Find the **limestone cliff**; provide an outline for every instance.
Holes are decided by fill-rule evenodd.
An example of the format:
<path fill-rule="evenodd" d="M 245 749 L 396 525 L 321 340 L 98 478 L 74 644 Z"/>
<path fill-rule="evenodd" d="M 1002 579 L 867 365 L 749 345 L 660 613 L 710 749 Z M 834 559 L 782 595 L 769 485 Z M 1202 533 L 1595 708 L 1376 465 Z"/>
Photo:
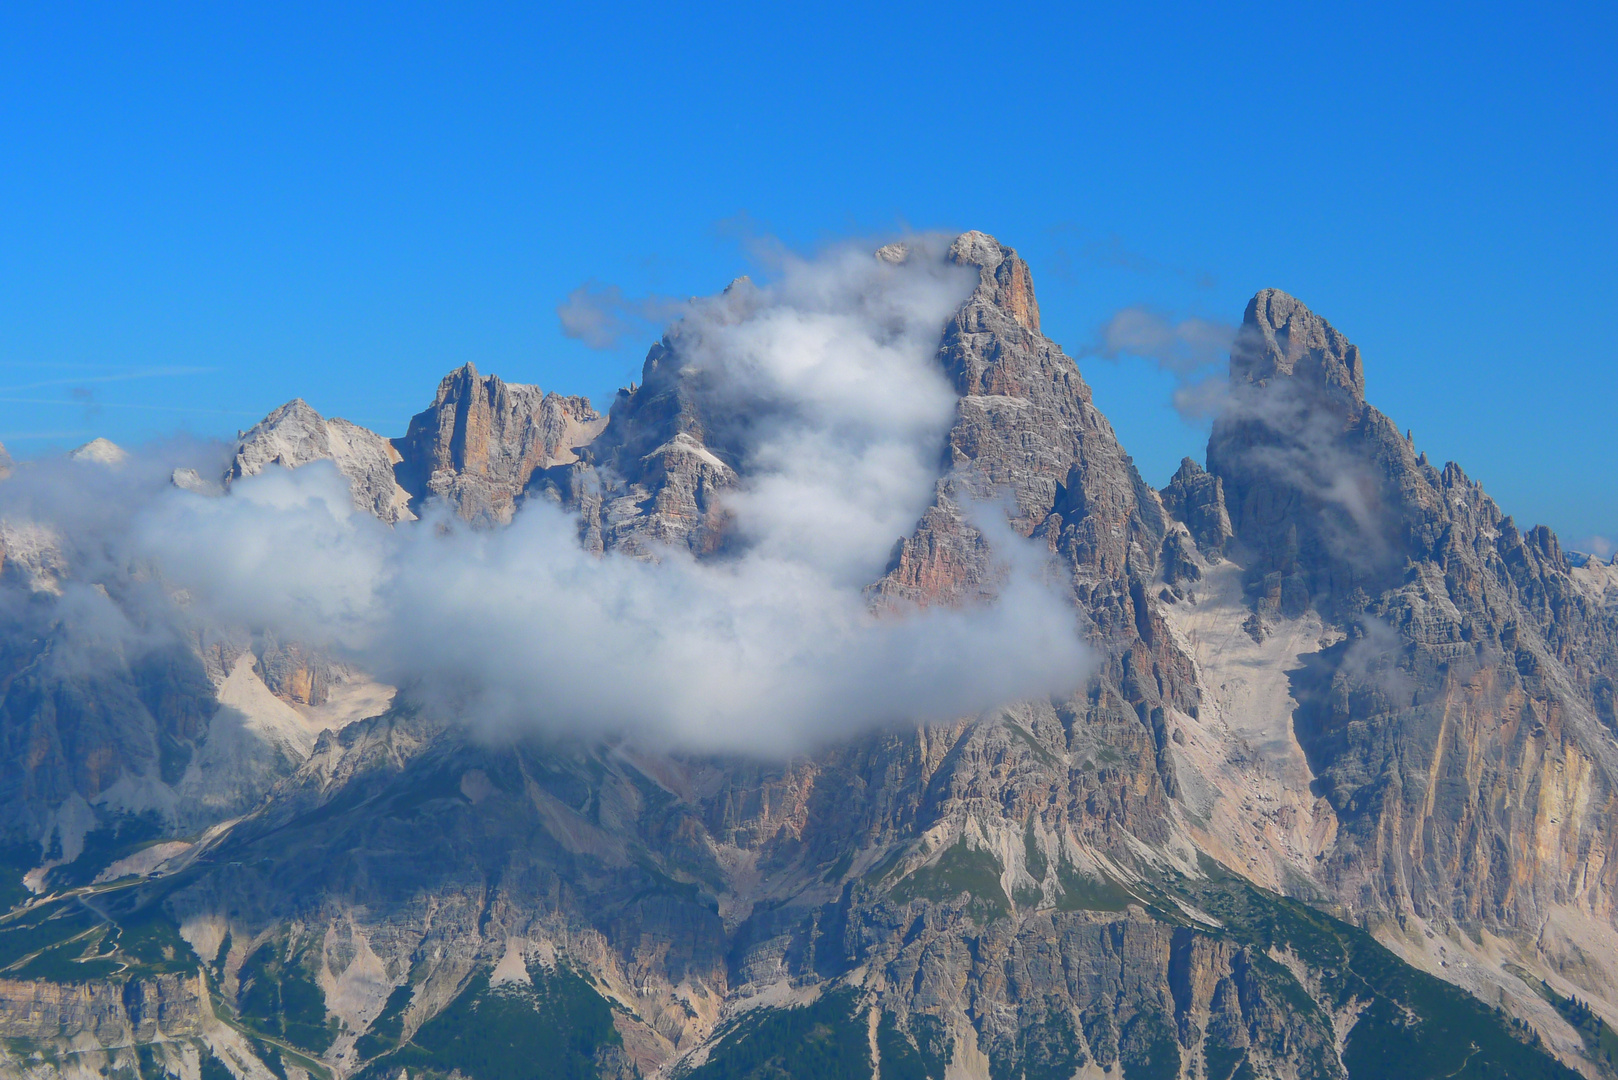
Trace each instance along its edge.
<path fill-rule="evenodd" d="M 1042 334 L 1032 276 L 1017 252 L 978 232 L 948 248 L 977 286 L 943 328 L 936 359 L 958 396 L 930 504 L 865 595 L 879 611 L 980 601 L 1002 583 L 985 504 L 1043 547 L 1099 661 L 1081 691 L 919 729 L 866 734 L 783 763 L 673 753 L 624 741 L 484 740 L 404 696 L 385 712 L 326 730 L 305 721 L 338 691 L 335 666 L 268 629 L 178 642 L 160 655 L 107 654 L 79 681 L 46 678 L 50 638 L 19 622 L 0 637 L 3 788 L 20 835 L 64 849 L 44 886 L 102 903 L 122 942 L 156 912 L 185 940 L 231 1021 L 196 1035 L 238 1076 L 327 1068 L 337 1076 L 480 1075 L 500 1046 L 581 1076 L 720 1076 L 738 1060 L 789 1078 L 831 1053 L 847 1075 L 918 1078 L 1573 1076 L 1546 1051 L 1598 1074 L 1558 992 L 1612 1005 L 1614 792 L 1612 660 L 1618 579 L 1599 563 L 1572 569 L 1547 530 L 1522 533 L 1454 466 L 1437 471 L 1365 399 L 1365 362 L 1345 338 L 1284 293 L 1255 297 L 1232 359 L 1230 405 L 1213 429 L 1206 471 L 1187 460 L 1160 493 L 1142 480 L 1069 356 Z M 688 355 L 677 323 L 602 419 L 585 402 L 457 369 L 397 441 L 325 420 L 295 401 L 243 436 L 230 477 L 329 458 L 348 479 L 358 506 L 404 528 L 435 499 L 480 527 L 497 527 L 539 497 L 575 510 L 586 548 L 652 558 L 666 544 L 715 560 L 730 554 L 726 497 L 749 479 L 736 413 Z M 62 1042 L 149 1038 L 132 1008 L 83 985 L 0 982 L 0 1036 Z M 97 884 L 66 871 L 115 856 L 78 822 L 153 775 L 212 814 L 171 854 L 134 845 Z M 220 717 L 280 756 L 265 772 L 236 765 Z M 0 922 L 19 971 L 37 948 L 21 909 Z M 196 1049 L 162 1059 L 177 1077 L 203 1067 Z M 117 887 L 141 900 L 120 915 Z"/>
<path fill-rule="evenodd" d="M 202 976 L 160 975 L 125 983 L 103 981 L 72 984 L 0 979 L 0 1029 L 9 1039 L 88 1041 L 104 1049 L 198 1034 L 212 1017 Z"/>
<path fill-rule="evenodd" d="M 462 517 L 479 524 L 509 522 L 517 498 L 536 471 L 575 460 L 577 448 L 589 444 L 605 424 L 585 398 L 543 393 L 538 387 L 506 383 L 496 376 L 481 376 L 470 362 L 443 378 L 431 406 L 411 419 L 406 435 L 395 442 L 402 459 L 401 480 L 416 507 L 432 497 L 444 500 Z"/>
<path fill-rule="evenodd" d="M 1365 396 L 1365 366 L 1358 350 L 1330 325 L 1286 294 L 1267 289 L 1250 303 L 1231 363 L 1231 401 L 1209 439 L 1209 469 L 1223 484 L 1253 616 L 1273 628 L 1320 613 L 1325 635 L 1290 674 L 1296 738 L 1341 825 L 1315 876 L 1352 911 L 1388 913 L 1450 934 L 1487 932 L 1515 942 L 1542 970 L 1567 973 L 1612 1002 L 1618 971 L 1605 958 L 1618 882 L 1618 753 L 1612 707 L 1615 625 L 1601 589 L 1574 569 L 1547 528 L 1522 531 L 1456 464 L 1435 467 Z"/>

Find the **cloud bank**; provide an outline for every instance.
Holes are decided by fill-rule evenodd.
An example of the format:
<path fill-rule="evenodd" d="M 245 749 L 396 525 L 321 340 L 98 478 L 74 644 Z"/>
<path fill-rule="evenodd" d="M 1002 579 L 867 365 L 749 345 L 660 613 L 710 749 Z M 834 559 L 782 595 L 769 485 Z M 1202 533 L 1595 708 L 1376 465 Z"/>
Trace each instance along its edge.
<path fill-rule="evenodd" d="M 1046 585 L 1044 554 L 1012 533 L 997 505 L 975 510 L 1004 565 L 998 600 L 976 607 L 876 614 L 862 589 L 881 575 L 896 540 L 910 532 L 932 497 L 956 400 L 935 359 L 941 330 L 977 276 L 942 259 L 940 245 L 922 238 L 898 266 L 846 247 L 813 259 L 789 259 L 772 285 L 739 284 L 718 297 L 691 302 L 666 338 L 740 466 L 741 482 L 723 497 L 737 543 L 720 558 L 700 559 L 674 548 L 649 561 L 581 549 L 576 518 L 553 504 L 530 499 L 508 527 L 476 531 L 441 510 L 396 530 L 353 508 L 346 481 L 328 463 L 265 472 L 213 497 L 151 483 L 176 457 L 103 469 L 87 487 L 55 483 L 52 498 L 16 501 L 39 484 L 0 485 L 0 516 L 41 519 L 72 542 L 75 577 L 151 566 L 169 589 L 183 589 L 190 617 L 229 627 L 272 628 L 282 638 L 333 649 L 434 708 L 492 734 L 625 735 L 670 748 L 788 754 L 877 725 L 943 721 L 1023 698 L 1069 693 L 1081 684 L 1090 666 L 1071 597 Z M 108 494 L 106 477 L 142 477 L 140 484 Z"/>

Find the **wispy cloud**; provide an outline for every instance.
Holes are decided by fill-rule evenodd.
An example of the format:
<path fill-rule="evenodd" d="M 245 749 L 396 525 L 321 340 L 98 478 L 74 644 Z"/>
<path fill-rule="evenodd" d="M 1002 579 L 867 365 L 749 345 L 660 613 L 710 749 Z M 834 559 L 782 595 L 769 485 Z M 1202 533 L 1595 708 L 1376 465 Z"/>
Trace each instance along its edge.
<path fill-rule="evenodd" d="M 1164 369 L 1183 376 L 1226 359 L 1236 334 L 1236 326 L 1195 317 L 1177 318 L 1145 306 L 1132 306 L 1117 311 L 1097 331 L 1098 342 L 1082 352 L 1108 359 L 1131 356 L 1150 360 Z"/>
<path fill-rule="evenodd" d="M 564 334 L 597 349 L 613 349 L 627 338 L 646 335 L 649 330 L 677 316 L 688 303 L 674 298 L 654 295 L 636 298 L 627 297 L 618 286 L 587 282 L 573 290 L 556 309 Z"/>
<path fill-rule="evenodd" d="M 1084 230 L 1075 223 L 1061 223 L 1051 228 L 1050 233 L 1070 239 L 1057 243 L 1053 268 L 1061 277 L 1072 275 L 1074 262 L 1081 260 L 1096 266 L 1122 270 L 1146 276 L 1179 278 L 1201 289 L 1211 289 L 1217 285 L 1217 280 L 1211 272 L 1195 270 L 1154 258 L 1128 246 L 1120 235 L 1113 233 L 1102 236 L 1084 236 Z"/>
<path fill-rule="evenodd" d="M 1618 543 L 1612 539 L 1601 535 L 1592 535 L 1577 541 L 1571 546 L 1575 549 L 1590 554 L 1602 559 L 1610 559 L 1618 548 Z"/>
<path fill-rule="evenodd" d="M 82 375 L 69 378 L 38 380 L 0 387 L 0 393 L 14 393 L 51 387 L 69 386 L 76 387 L 92 384 L 122 382 L 149 379 L 180 377 L 210 373 L 218 370 L 213 367 L 176 366 L 135 369 L 100 375 Z"/>
<path fill-rule="evenodd" d="M 110 402 L 79 396 L 68 399 L 60 399 L 0 396 L 0 403 L 11 404 L 24 404 L 82 408 L 90 404 L 97 409 L 113 408 L 145 411 L 257 417 L 261 415 L 250 410 L 205 408 L 179 405 Z"/>
<path fill-rule="evenodd" d="M 328 462 L 245 478 L 220 498 L 173 488 L 164 470 L 189 461 L 130 459 L 114 482 L 66 459 L 21 471 L 0 488 L 0 516 L 42 518 L 71 543 L 83 574 L 135 564 L 159 567 L 168 586 L 187 590 L 186 617 L 224 626 L 274 626 L 282 636 L 335 650 L 380 678 L 402 682 L 411 699 L 492 733 L 531 731 L 589 737 L 621 733 L 682 748 L 783 755 L 878 724 L 944 721 L 1018 699 L 1067 693 L 1083 682 L 1091 664 L 1070 594 L 1045 584 L 1048 552 L 1013 533 L 1000 506 L 969 507 L 1003 569 L 997 600 L 968 607 L 874 613 L 862 589 L 883 573 L 895 539 L 912 531 L 934 494 L 957 397 L 936 361 L 943 326 L 977 282 L 975 273 L 944 260 L 941 245 L 920 237 L 903 265 L 874 260 L 869 247 L 837 249 L 812 259 L 789 258 L 774 281 L 684 304 L 659 370 L 683 382 L 708 431 L 741 464 L 739 484 L 713 493 L 730 521 L 725 557 L 701 560 L 682 547 L 663 549 L 654 561 L 585 551 L 576 517 L 543 500 L 529 500 L 508 527 L 478 530 L 429 509 L 422 521 L 392 528 L 354 508 L 347 483 Z M 131 624 L 144 629 L 160 617 L 144 609 Z"/>

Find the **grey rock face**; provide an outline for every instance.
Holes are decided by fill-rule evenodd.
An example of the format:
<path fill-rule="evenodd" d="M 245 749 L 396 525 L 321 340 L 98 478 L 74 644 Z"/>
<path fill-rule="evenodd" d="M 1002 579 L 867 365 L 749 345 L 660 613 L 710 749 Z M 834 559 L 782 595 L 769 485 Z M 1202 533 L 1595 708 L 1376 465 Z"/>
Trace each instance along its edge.
<path fill-rule="evenodd" d="M 87 804 L 103 798 L 127 777 L 148 777 L 158 782 L 178 783 L 218 704 L 201 661 L 178 644 L 133 654 L 119 643 L 83 638 L 52 624 L 49 604 L 42 603 L 6 621 L 0 648 L 7 670 L 13 672 L 0 695 L 0 825 L 13 838 L 38 840 L 49 826 L 53 809 L 75 800 Z"/>
<path fill-rule="evenodd" d="M 576 449 L 591 442 L 606 423 L 584 398 L 548 394 L 533 386 L 506 383 L 494 375 L 484 377 L 469 363 L 442 379 L 432 405 L 412 419 L 406 434 L 396 445 L 402 458 L 401 479 L 417 508 L 427 499 L 441 498 L 466 520 L 486 524 L 509 522 L 516 500 L 536 471 L 576 460 Z"/>
<path fill-rule="evenodd" d="M 1240 946 L 1089 894 L 1119 867 L 1134 865 L 1133 843 L 1165 843 L 1169 813 L 1153 777 L 1154 746 L 1132 713 L 1095 728 L 1044 704 L 979 722 L 861 740 L 787 766 L 641 755 L 626 747 L 563 753 L 539 744 L 492 750 L 398 713 L 331 734 L 275 802 L 206 860 L 170 904 L 182 920 L 229 908 L 231 941 L 254 941 L 287 925 L 344 927 L 379 957 L 389 980 L 375 998 L 408 979 L 418 1001 L 444 1000 L 473 971 L 512 946 L 562 950 L 591 971 L 603 993 L 634 1004 L 641 1040 L 665 1061 L 706 1038 L 725 1004 L 764 985 L 811 987 L 863 970 L 863 988 L 888 1011 L 937 1023 L 961 1060 L 997 1061 L 996 1071 L 1047 1052 L 1129 1069 L 1155 1054 L 1198 1058 L 1205 1044 L 1247 1048 L 1276 1075 L 1334 1076 L 1328 1023 L 1291 1003 Z M 961 854 L 985 876 L 956 888 L 928 883 Z M 336 981 L 352 962 L 353 951 L 317 960 Z M 227 993 L 246 949 L 222 960 Z"/>
<path fill-rule="evenodd" d="M 990 236 L 968 232 L 950 250 L 979 284 L 945 329 L 938 360 L 960 394 L 932 503 L 867 595 L 878 608 L 977 601 L 998 587 L 994 541 L 979 528 L 983 500 L 1006 499 L 1013 530 L 1045 544 L 1100 664 L 1071 700 L 1024 702 L 950 724 L 852 739 L 784 764 L 559 742 L 488 745 L 400 704 L 388 713 L 323 735 L 247 818 L 204 843 L 185 871 L 147 884 L 199 953 L 223 1002 L 247 1009 L 248 958 L 268 941 L 323 994 L 335 1041 L 308 1049 L 347 1075 L 391 999 L 405 1039 L 495 964 L 566 961 L 616 1004 L 613 1024 L 644 1074 L 706 1043 L 741 1002 L 784 1002 L 839 982 L 858 987 L 861 1001 L 954 1054 L 951 1077 L 1112 1075 L 1337 1077 L 1369 992 L 1344 974 L 1354 948 L 1341 924 L 1309 923 L 1326 953 L 1302 958 L 1274 929 L 1297 904 L 1245 923 L 1240 903 L 1210 914 L 1215 869 L 1198 853 L 1209 789 L 1231 777 L 1198 775 L 1184 748 L 1208 686 L 1172 613 L 1195 609 L 1215 577 L 1245 575 L 1254 642 L 1281 641 L 1307 614 L 1326 645 L 1292 670 L 1297 736 L 1341 825 L 1298 890 L 1353 913 L 1431 915 L 1518 935 L 1572 905 L 1611 921 L 1614 804 L 1603 724 L 1612 725 L 1611 624 L 1618 588 L 1600 565 L 1572 574 L 1549 531 L 1519 532 L 1458 469 L 1433 470 L 1365 399 L 1358 350 L 1284 293 L 1255 298 L 1233 365 L 1233 410 L 1216 425 L 1206 473 L 1187 461 L 1160 495 L 1143 482 L 1071 360 L 1043 334 L 1027 264 Z M 234 474 L 330 457 L 350 480 L 358 504 L 393 522 L 435 497 L 480 525 L 507 521 L 526 498 L 552 498 L 578 510 L 587 547 L 650 556 L 665 543 L 723 556 L 727 539 L 724 495 L 748 476 L 732 426 L 700 372 L 684 367 L 675 329 L 602 419 L 583 403 L 460 369 L 444 379 L 433 404 L 386 450 L 293 402 L 243 438 Z M 166 660 L 105 656 L 92 667 L 106 682 L 42 683 L 27 628 L 0 635 L 0 671 L 20 671 L 0 701 L 4 798 L 34 808 L 116 784 L 115 758 L 162 770 L 165 745 L 195 751 L 225 678 L 308 705 L 329 691 L 327 661 L 269 633 L 189 643 Z M 1268 749 L 1234 745 L 1208 769 L 1236 774 Z"/>
<path fill-rule="evenodd" d="M 212 1017 L 208 1010 L 207 990 L 200 976 L 162 975 L 123 986 L 105 981 L 73 985 L 36 981 L 0 980 L 0 1028 L 11 1038 L 42 1040 L 61 1039 L 86 1041 L 100 1047 L 124 1047 L 140 1042 L 198 1034 Z"/>
<path fill-rule="evenodd" d="M 738 483 L 736 451 L 720 443 L 711 444 L 712 408 L 705 400 L 706 376 L 690 370 L 680 357 L 676 331 L 649 351 L 638 386 L 619 391 L 600 437 L 582 452 L 579 463 L 556 467 L 535 478 L 534 493 L 560 501 L 580 514 L 581 540 L 590 551 L 614 550 L 648 557 L 663 545 L 683 545 L 698 554 L 712 553 L 722 545 L 725 521 L 719 502 L 719 494 Z"/>
<path fill-rule="evenodd" d="M 59 591 L 60 580 L 68 569 L 60 545 L 60 538 L 49 528 L 36 523 L 0 521 L 0 581 L 9 581 L 26 587 L 30 592 L 54 594 Z"/>
<path fill-rule="evenodd" d="M 992 552 L 964 509 L 973 501 L 1011 497 L 1014 530 L 1043 541 L 1070 575 L 1077 607 L 1092 625 L 1088 637 L 1104 657 L 1102 673 L 1076 709 L 1092 724 L 1108 709 L 1132 712 L 1157 741 L 1159 780 L 1171 794 L 1178 785 L 1166 745 L 1165 708 L 1193 709 L 1198 695 L 1189 659 L 1166 631 L 1149 585 L 1169 522 L 1157 494 L 1143 482 L 1071 359 L 1039 331 L 1038 309 L 1028 268 L 1016 253 L 981 233 L 966 233 L 951 247 L 951 258 L 979 269 L 979 286 L 946 327 L 939 359 L 960 394 L 957 420 L 948 437 L 949 468 L 915 533 L 900 544 L 890 571 L 872 590 L 879 603 L 950 603 L 992 592 Z"/>
<path fill-rule="evenodd" d="M 176 468 L 171 474 L 171 483 L 177 488 L 197 494 L 208 495 L 218 494 L 220 489 L 203 478 L 195 468 Z"/>
<path fill-rule="evenodd" d="M 1225 485 L 1238 553 L 1256 610 L 1286 616 L 1314 607 L 1341 628 L 1345 640 L 1312 656 L 1294 678 L 1297 735 L 1343 825 L 1322 874 L 1352 908 L 1401 912 L 1510 935 L 1531 935 L 1556 908 L 1575 908 L 1611 925 L 1618 874 L 1618 745 L 1613 741 L 1611 683 L 1615 660 L 1612 615 L 1576 581 L 1552 533 L 1541 527 L 1523 533 L 1456 464 L 1437 469 L 1365 397 L 1359 350 L 1295 300 L 1272 289 L 1253 298 L 1232 361 L 1232 409 L 1215 424 L 1209 446 L 1209 468 Z"/>
<path fill-rule="evenodd" d="M 295 642 L 281 643 L 272 632 L 265 632 L 258 645 L 255 671 L 271 692 L 288 703 L 315 706 L 326 704 L 331 687 L 333 663 L 329 657 Z"/>
<path fill-rule="evenodd" d="M 1231 375 L 1234 382 L 1264 387 L 1279 379 L 1296 377 L 1306 381 L 1340 402 L 1363 400 L 1365 392 L 1364 370 L 1358 349 L 1332 327 L 1296 299 L 1277 289 L 1262 290 L 1250 301 L 1231 358 Z"/>
<path fill-rule="evenodd" d="M 1211 558 L 1221 555 L 1233 534 L 1233 528 L 1225 505 L 1223 483 L 1219 477 L 1208 473 L 1192 459 L 1185 457 L 1168 485 L 1159 492 L 1166 511 L 1173 517 L 1186 525 L 1199 550 Z"/>
<path fill-rule="evenodd" d="M 281 406 L 240 437 L 236 453 L 224 480 L 225 484 L 258 473 L 273 463 L 292 470 L 318 460 L 331 460 L 349 483 L 355 507 L 390 523 L 415 517 L 408 508 L 410 495 L 395 481 L 395 467 L 402 458 L 387 439 L 342 419 L 324 419 L 300 398 Z"/>
<path fill-rule="evenodd" d="M 1172 937 L 1140 912 L 1087 913 L 1083 881 L 1140 873 L 1140 845 L 1172 850 L 1180 841 L 1171 805 L 1176 783 L 1165 712 L 1195 701 L 1196 684 L 1147 590 L 1169 521 L 1097 410 L 1073 362 L 1042 334 L 1027 264 L 988 236 L 967 234 L 952 256 L 979 269 L 979 288 L 947 328 L 940 357 L 962 396 L 936 500 L 871 594 L 875 603 L 949 603 L 994 591 L 993 551 L 968 517 L 968 503 L 1010 493 L 1015 530 L 1042 538 L 1071 576 L 1077 612 L 1104 658 L 1102 673 L 1072 702 L 1022 705 L 1002 716 L 904 735 L 870 736 L 787 767 L 591 750 L 578 757 L 540 746 L 495 753 L 401 715 L 356 725 L 324 741 L 265 817 L 241 832 L 206 883 L 175 899 L 176 910 L 207 910 L 222 895 L 239 909 L 241 941 L 294 918 L 314 926 L 363 915 L 368 940 L 397 979 L 412 969 L 411 956 L 440 955 L 426 983 L 454 986 L 500 940 L 589 942 L 590 968 L 604 986 L 628 988 L 665 1059 L 705 1038 L 726 1002 L 746 986 L 783 979 L 809 984 L 869 965 L 891 1006 L 947 1022 L 962 1052 L 1013 1060 L 1059 1016 L 1069 1017 L 1089 1058 L 1113 1065 L 1140 1053 L 1145 1030 L 1179 1031 L 1170 976 Z M 703 554 L 723 549 L 722 493 L 745 473 L 698 374 L 681 368 L 677 339 L 652 349 L 641 386 L 619 395 L 604 433 L 574 463 L 545 470 L 529 488 L 578 507 L 589 546 L 641 554 L 674 542 Z M 960 852 L 994 867 L 995 891 L 1018 919 L 1001 925 L 970 897 L 929 907 L 889 897 Z M 1207 986 L 1237 980 L 1218 997 L 1230 1030 L 1274 1031 L 1275 1021 L 1233 1006 L 1240 977 L 1229 954 L 1209 955 Z M 404 810 L 425 787 L 463 793 L 427 819 Z M 1051 963 L 1098 972 L 1090 981 L 1042 984 Z M 1002 973 L 1008 964 L 1028 967 L 1010 986 Z M 1039 943 L 1056 934 L 1063 943 L 1054 957 Z M 400 805 L 401 816 L 375 814 L 381 804 Z"/>
<path fill-rule="evenodd" d="M 201 827 L 250 808 L 257 796 L 297 766 L 314 737 L 307 722 L 262 695 L 245 709 L 221 708 L 218 694 L 248 652 L 254 681 L 289 707 L 322 707 L 341 674 L 330 657 L 262 628 L 261 632 L 191 626 L 176 608 L 168 626 L 149 626 L 146 644 L 106 640 L 52 606 L 69 571 L 51 531 L 27 522 L 0 523 L 0 585 L 15 594 L 6 596 L 0 646 L 11 674 L 0 687 L 0 827 L 10 838 L 38 842 L 64 804 L 85 805 L 85 828 L 101 827 L 109 814 L 146 814 L 175 826 Z M 442 449 L 444 495 L 468 516 L 506 513 L 530 471 L 525 459 L 544 465 L 570 457 L 569 445 L 588 440 L 601 423 L 583 402 L 460 372 L 446 380 L 430 416 L 443 415 L 446 446 L 441 449 L 418 422 L 414 446 L 430 460 Z M 215 494 L 272 466 L 292 469 L 330 460 L 347 482 L 355 507 L 391 524 L 411 520 L 410 495 L 394 478 L 408 464 L 391 441 L 345 420 L 324 418 L 299 398 L 279 408 L 239 438 L 232 461 L 217 487 L 191 470 L 176 471 L 173 484 L 199 494 Z M 127 613 L 167 610 L 160 600 L 129 595 L 141 581 L 94 582 L 104 603 Z M 102 439 L 77 456 L 88 467 L 114 467 L 120 459 Z M 462 399 L 473 384 L 484 405 Z M 226 776 L 200 775 L 224 761 Z"/>

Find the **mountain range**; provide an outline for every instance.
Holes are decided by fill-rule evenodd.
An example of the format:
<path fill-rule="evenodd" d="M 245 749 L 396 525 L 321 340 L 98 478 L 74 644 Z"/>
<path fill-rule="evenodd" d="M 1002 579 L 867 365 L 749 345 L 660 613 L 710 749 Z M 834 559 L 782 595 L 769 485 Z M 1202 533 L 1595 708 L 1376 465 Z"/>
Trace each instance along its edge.
<path fill-rule="evenodd" d="M 46 496 L 0 498 L 0 718 L 0 1075 L 253 1080 L 360 1077 L 990 1080 L 1618 1076 L 1618 566 L 1564 550 L 1547 527 L 1521 528 L 1454 462 L 1438 466 L 1366 398 L 1366 358 L 1336 329 L 1285 292 L 1263 290 L 1245 308 L 1204 462 L 1187 459 L 1161 489 L 1141 477 L 1072 360 L 1044 334 L 1028 264 L 992 237 L 970 231 L 938 247 L 890 245 L 861 258 L 897 272 L 929 259 L 964 282 L 925 358 L 948 392 L 913 521 L 857 587 L 861 610 L 883 628 L 996 608 L 1030 576 L 1060 602 L 1083 654 L 1065 687 L 914 722 L 840 723 L 770 754 L 578 721 L 541 686 L 516 707 L 539 726 L 474 722 L 492 698 L 454 695 L 295 621 L 238 619 L 116 544 L 127 489 L 213 513 L 291 474 L 337 476 L 359 521 L 378 535 L 501 536 L 544 514 L 567 524 L 547 540 L 599 561 L 727 573 L 765 542 L 747 524 L 764 476 L 839 481 L 834 470 L 781 465 L 760 430 L 797 421 L 712 353 L 723 327 L 746 326 L 758 288 L 742 278 L 703 322 L 675 323 L 609 409 L 459 367 L 395 439 L 290 401 L 199 465 L 169 468 L 98 440 L 41 482 L 91 494 L 73 515 L 38 511 Z M 638 655 L 594 656 L 553 626 L 533 625 L 547 652 L 626 681 Z M 942 662 L 984 687 L 1016 660 L 979 635 Z M 781 695 L 746 718 L 763 731 L 802 710 Z M 454 629 L 414 627 L 429 654 L 458 655 Z M 699 664 L 666 697 L 712 698 Z M 40 466 L 21 462 L 0 485 L 23 493 Z M 454 599 L 474 616 L 495 599 L 468 586 Z M 909 686 L 899 665 L 858 679 Z M 908 332 L 878 310 L 882 341 Z"/>

